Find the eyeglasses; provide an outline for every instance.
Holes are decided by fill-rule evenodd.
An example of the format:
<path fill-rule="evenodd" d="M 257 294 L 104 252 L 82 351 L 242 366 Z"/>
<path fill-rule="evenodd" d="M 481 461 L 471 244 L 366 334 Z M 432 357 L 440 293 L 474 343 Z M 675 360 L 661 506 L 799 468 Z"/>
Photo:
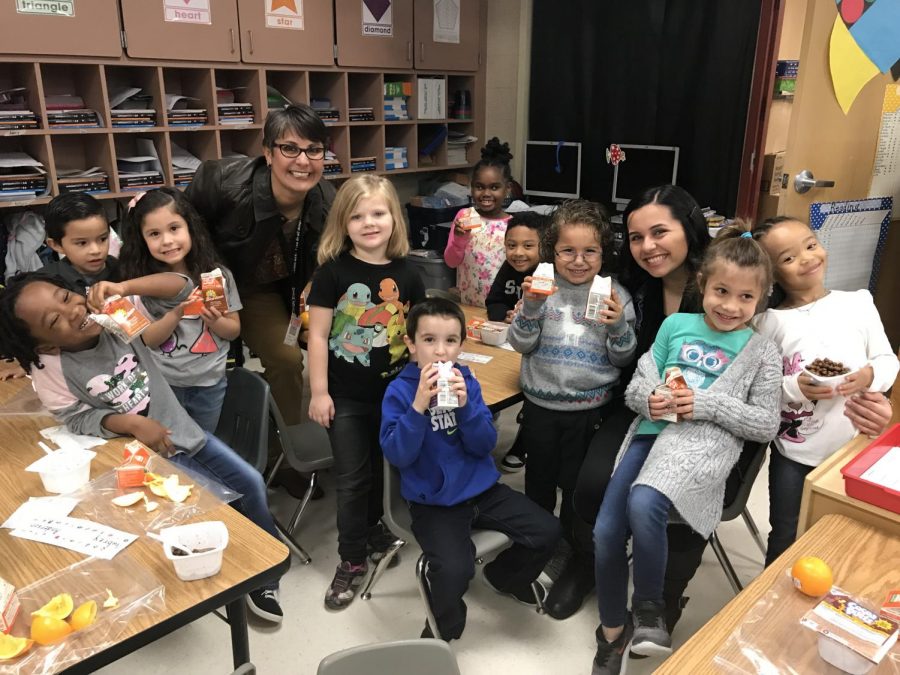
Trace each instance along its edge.
<path fill-rule="evenodd" d="M 556 250 L 555 255 L 562 260 L 566 262 L 573 262 L 580 256 L 584 262 L 595 262 L 600 259 L 602 253 L 602 249 L 587 249 L 578 253 L 573 249 L 566 248 L 568 249 Z"/>
<path fill-rule="evenodd" d="M 276 143 L 272 146 L 278 149 L 283 156 L 290 159 L 297 158 L 303 152 L 309 160 L 320 160 L 324 158 L 325 154 L 325 148 L 321 146 L 311 146 L 306 148 L 302 148 L 292 143 Z"/>

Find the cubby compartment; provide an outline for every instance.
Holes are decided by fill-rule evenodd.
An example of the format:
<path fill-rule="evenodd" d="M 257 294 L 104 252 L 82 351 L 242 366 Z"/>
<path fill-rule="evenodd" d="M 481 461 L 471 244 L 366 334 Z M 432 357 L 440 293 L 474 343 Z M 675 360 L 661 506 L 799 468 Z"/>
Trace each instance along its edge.
<path fill-rule="evenodd" d="M 329 129 L 329 134 L 328 153 L 326 153 L 324 174 L 325 178 L 344 177 L 350 174 L 350 138 L 349 129 L 344 126 Z M 334 165 L 336 161 L 338 166 Z"/>
<path fill-rule="evenodd" d="M 347 77 L 348 93 L 348 122 L 353 123 L 372 123 L 383 120 L 383 86 L 381 73 L 348 73 Z"/>
<path fill-rule="evenodd" d="M 234 130 L 226 129 L 219 132 L 221 155 L 223 158 L 244 156 L 247 157 L 255 157 L 261 155 L 263 151 L 262 145 L 263 137 L 263 129 L 250 129 Z"/>
<path fill-rule="evenodd" d="M 154 188 L 164 184 L 172 184 L 167 175 L 170 165 L 170 153 L 165 133 L 148 133 L 143 135 L 131 134 L 113 134 L 114 150 L 117 167 L 118 187 L 120 191 L 140 191 Z"/>
<path fill-rule="evenodd" d="M 199 167 L 200 163 L 206 160 L 218 159 L 221 155 L 218 137 L 216 132 L 211 130 L 193 130 L 189 131 L 172 131 L 169 135 L 169 148 L 170 152 L 172 181 L 176 187 L 186 187 L 193 179 L 194 174 Z"/>
<path fill-rule="evenodd" d="M 474 123 L 453 123 L 448 126 L 447 149 L 447 158 L 446 162 L 448 166 L 461 166 L 474 164 L 480 157 L 480 145 L 476 141 Z"/>
<path fill-rule="evenodd" d="M 169 127 L 204 126 L 212 124 L 216 99 L 213 78 L 213 70 L 206 68 L 163 68 L 163 78 L 166 107 L 166 122 Z"/>
<path fill-rule="evenodd" d="M 337 72 L 309 72 L 310 105 L 315 109 L 326 124 L 346 123 L 348 118 L 347 112 L 348 105 L 346 73 Z"/>
<path fill-rule="evenodd" d="M 359 173 L 367 171 L 384 171 L 384 135 L 383 128 L 379 126 L 358 126 L 350 128 L 350 164 L 348 168 L 350 173 Z"/>
<path fill-rule="evenodd" d="M 0 111 L 0 135 L 18 135 L 44 128 L 44 120 L 42 120 L 37 65 L 33 63 L 0 63 L 0 92 L 5 92 L 0 102 L 7 104 L 9 109 Z"/>
<path fill-rule="evenodd" d="M 166 108 L 160 68 L 153 66 L 142 67 L 138 66 L 121 66 L 105 65 L 106 87 L 110 108 L 111 125 L 114 129 L 127 132 L 139 132 L 161 127 L 165 124 L 165 112 Z"/>
<path fill-rule="evenodd" d="M 402 122 L 411 120 L 415 118 L 415 91 L 416 83 L 414 74 L 385 74 L 382 89 L 382 110 L 385 123 Z"/>
<path fill-rule="evenodd" d="M 268 109 L 279 108 L 288 103 L 294 104 L 303 103 L 308 104 L 310 96 L 307 75 L 306 71 L 274 70 L 266 70 L 266 76 Z"/>
<path fill-rule="evenodd" d="M 383 170 L 388 172 L 415 169 L 417 165 L 417 148 L 416 127 L 414 123 L 398 124 L 384 126 L 384 163 Z"/>
<path fill-rule="evenodd" d="M 45 136 L 21 136 L 19 137 L 0 137 L 0 153 L 9 160 L 9 165 L 0 169 L 0 205 L 9 206 L 14 203 L 29 202 L 37 198 L 48 197 L 51 190 L 51 157 L 49 149 L 49 138 Z M 21 165 L 15 162 L 21 157 Z M 36 161 L 41 166 L 35 166 Z"/>
<path fill-rule="evenodd" d="M 448 119 L 469 121 L 473 120 L 474 104 L 472 96 L 475 89 L 475 77 L 470 75 L 462 76 L 449 75 L 447 79 L 447 102 L 448 110 L 447 115 Z"/>
<path fill-rule="evenodd" d="M 77 64 L 45 63 L 40 65 L 46 114 L 45 127 L 57 131 L 80 131 L 84 129 L 105 127 L 109 127 L 108 104 L 105 98 L 101 66 L 96 64 Z"/>
<path fill-rule="evenodd" d="M 263 102 L 262 84 L 259 70 L 255 69 L 234 70 L 230 69 L 215 69 L 216 98 L 216 117 L 218 125 L 228 125 L 243 126 L 250 125 L 263 121 L 267 107 Z"/>
<path fill-rule="evenodd" d="M 56 178 L 56 192 L 60 194 L 75 192 L 106 193 L 111 191 L 115 183 L 114 157 L 113 157 L 110 134 L 97 135 L 59 135 L 51 137 L 51 145 Z"/>
<path fill-rule="evenodd" d="M 447 126 L 443 124 L 421 124 L 417 125 L 417 156 L 418 168 L 423 169 L 438 168 L 446 166 L 447 160 Z"/>

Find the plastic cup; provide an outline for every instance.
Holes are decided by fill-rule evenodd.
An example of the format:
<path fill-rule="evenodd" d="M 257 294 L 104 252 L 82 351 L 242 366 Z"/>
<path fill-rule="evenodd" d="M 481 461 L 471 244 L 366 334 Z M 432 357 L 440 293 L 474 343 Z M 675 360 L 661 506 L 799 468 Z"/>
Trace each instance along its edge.
<path fill-rule="evenodd" d="M 220 521 L 208 521 L 167 528 L 160 530 L 160 537 L 163 541 L 163 547 L 166 557 L 172 561 L 178 578 L 185 581 L 204 579 L 217 574 L 221 568 L 224 550 L 227 546 L 229 538 L 227 527 Z M 186 555 L 176 554 L 173 545 L 188 551 L 203 551 Z"/>
<path fill-rule="evenodd" d="M 96 456 L 96 452 L 80 449 L 59 450 L 43 457 L 25 469 L 34 472 L 38 472 L 45 490 L 50 493 L 65 494 L 79 489 L 90 481 L 90 467 L 92 459 Z"/>

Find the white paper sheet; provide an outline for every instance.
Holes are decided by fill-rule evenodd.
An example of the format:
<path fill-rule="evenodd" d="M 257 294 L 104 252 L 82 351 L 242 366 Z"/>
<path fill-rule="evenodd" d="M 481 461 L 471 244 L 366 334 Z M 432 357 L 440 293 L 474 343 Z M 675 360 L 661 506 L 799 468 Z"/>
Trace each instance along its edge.
<path fill-rule="evenodd" d="M 138 538 L 138 536 L 99 524 L 89 520 L 65 517 L 53 518 L 42 517 L 34 519 L 24 526 L 10 531 L 12 536 L 61 547 L 91 556 L 106 559 L 111 559 Z"/>
<path fill-rule="evenodd" d="M 890 450 L 861 475 L 862 479 L 896 491 L 900 491 L 900 447 L 892 447 Z"/>
<path fill-rule="evenodd" d="M 61 449 L 70 449 L 74 448 L 87 449 L 106 444 L 106 439 L 93 436 L 77 434 L 72 433 L 64 426 L 56 426 L 43 429 L 40 432 L 41 436 L 54 444 Z"/>
<path fill-rule="evenodd" d="M 895 203 L 900 202 L 900 84 L 892 83 L 886 86 L 883 102 L 880 129 L 869 192 L 869 197 L 892 196 Z"/>
<path fill-rule="evenodd" d="M 469 362 L 484 364 L 490 362 L 493 358 L 492 356 L 488 356 L 475 353 L 464 352 L 460 352 L 457 358 L 460 360 L 471 361 Z"/>
<path fill-rule="evenodd" d="M 78 499 L 71 497 L 57 496 L 42 497 L 32 498 L 20 505 L 16 511 L 12 513 L 0 527 L 8 529 L 15 529 L 28 526 L 31 521 L 38 518 L 60 518 L 68 516 L 78 503 Z"/>

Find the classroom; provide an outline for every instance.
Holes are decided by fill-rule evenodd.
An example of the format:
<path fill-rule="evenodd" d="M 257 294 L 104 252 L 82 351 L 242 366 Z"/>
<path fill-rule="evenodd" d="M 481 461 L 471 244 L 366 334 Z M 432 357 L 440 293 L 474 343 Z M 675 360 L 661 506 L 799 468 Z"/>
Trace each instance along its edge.
<path fill-rule="evenodd" d="M 0 15 L 0 673 L 427 674 L 900 673 L 900 311 L 900 216 L 900 4 L 895 0 L 641 0 L 625 3 L 488 0 L 2 0 Z"/>

